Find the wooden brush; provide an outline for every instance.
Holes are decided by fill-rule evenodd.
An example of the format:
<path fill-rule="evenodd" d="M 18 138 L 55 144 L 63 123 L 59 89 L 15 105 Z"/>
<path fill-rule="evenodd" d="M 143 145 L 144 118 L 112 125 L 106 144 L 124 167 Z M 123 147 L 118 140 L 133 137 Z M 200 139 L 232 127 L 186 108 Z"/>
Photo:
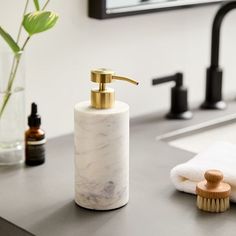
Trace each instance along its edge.
<path fill-rule="evenodd" d="M 229 197 L 231 189 L 230 185 L 226 183 L 222 182 L 223 178 L 223 175 L 221 171 L 215 170 L 210 170 L 206 172 L 204 176 L 206 180 L 203 181 L 197 184 L 196 188 L 197 200 L 197 207 L 203 211 L 220 213 L 225 211 L 230 208 L 230 204 Z"/>

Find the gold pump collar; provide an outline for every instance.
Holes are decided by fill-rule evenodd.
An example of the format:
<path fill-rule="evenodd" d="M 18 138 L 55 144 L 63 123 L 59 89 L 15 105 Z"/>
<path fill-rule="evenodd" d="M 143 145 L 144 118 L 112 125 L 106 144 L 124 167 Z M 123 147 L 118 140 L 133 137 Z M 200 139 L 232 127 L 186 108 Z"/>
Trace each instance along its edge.
<path fill-rule="evenodd" d="M 93 89 L 91 92 L 91 103 L 92 107 L 99 109 L 105 109 L 112 108 L 114 104 L 115 100 L 115 96 L 114 89 L 108 88 L 106 88 L 106 83 L 110 83 L 114 80 L 121 80 L 126 81 L 133 84 L 138 85 L 138 82 L 129 78 L 115 75 L 114 71 L 102 68 L 102 69 L 91 70 L 91 81 L 97 83 L 99 83 L 99 89 Z"/>

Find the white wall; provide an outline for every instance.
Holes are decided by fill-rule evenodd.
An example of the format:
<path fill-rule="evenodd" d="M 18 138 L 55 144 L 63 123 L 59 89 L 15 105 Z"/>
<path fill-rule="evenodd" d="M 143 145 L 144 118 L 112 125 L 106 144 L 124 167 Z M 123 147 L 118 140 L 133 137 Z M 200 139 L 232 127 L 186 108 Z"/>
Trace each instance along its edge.
<path fill-rule="evenodd" d="M 117 82 L 112 86 L 116 88 L 118 98 L 130 104 L 132 117 L 165 109 L 169 107 L 169 85 L 151 88 L 151 78 L 181 71 L 185 72 L 185 81 L 190 90 L 190 103 L 198 103 L 203 102 L 205 82 L 205 68 L 209 65 L 210 43 L 211 23 L 218 6 L 211 6 L 128 17 L 101 21 L 87 18 L 87 0 L 75 0 L 65 1 L 51 0 L 50 8 L 60 13 L 60 20 L 56 28 L 51 31 L 35 36 L 30 43 L 26 54 L 27 62 L 27 85 L 26 89 L 27 111 L 32 101 L 37 101 L 43 120 L 43 126 L 49 137 L 65 134 L 73 131 L 73 107 L 76 102 L 89 99 L 90 89 L 93 85 L 89 79 L 90 70 L 99 67 L 105 67 L 112 68 L 118 73 L 132 77 L 141 82 L 139 87 L 119 82 Z M 224 23 L 222 46 L 222 64 L 225 69 L 225 94 L 236 93 L 236 47 L 234 43 L 236 39 L 236 12 L 229 15 Z M 12 0 L 0 0 L 0 23 L 12 32 L 16 32 L 20 14 L 23 6 L 22 1 Z M 0 48 L 5 44 L 1 39 Z"/>

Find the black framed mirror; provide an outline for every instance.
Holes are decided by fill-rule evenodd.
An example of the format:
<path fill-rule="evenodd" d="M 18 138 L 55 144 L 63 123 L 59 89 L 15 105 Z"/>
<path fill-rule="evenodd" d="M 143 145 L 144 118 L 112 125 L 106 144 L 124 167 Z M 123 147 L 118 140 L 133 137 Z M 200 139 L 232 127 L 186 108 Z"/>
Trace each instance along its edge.
<path fill-rule="evenodd" d="M 197 6 L 204 5 L 214 4 L 226 1 L 224 0 L 89 0 L 89 16 L 93 18 L 100 19 L 104 19 L 117 17 L 133 15 L 154 12 L 168 10 L 176 9 L 180 8 Z"/>

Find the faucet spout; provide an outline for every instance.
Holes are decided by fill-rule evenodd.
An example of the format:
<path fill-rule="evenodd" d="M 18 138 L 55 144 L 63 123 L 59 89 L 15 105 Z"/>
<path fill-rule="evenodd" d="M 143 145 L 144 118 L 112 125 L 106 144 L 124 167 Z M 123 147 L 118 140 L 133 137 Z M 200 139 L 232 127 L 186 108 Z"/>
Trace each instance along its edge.
<path fill-rule="evenodd" d="M 211 66 L 214 67 L 218 67 L 219 65 L 219 55 L 220 39 L 220 35 L 221 27 L 223 20 L 228 13 L 232 10 L 236 8 L 236 1 L 232 1 L 224 5 L 219 10 L 216 15 L 214 19 L 212 31 L 212 40 L 211 59 Z"/>
<path fill-rule="evenodd" d="M 203 104 L 202 103 L 201 108 L 206 109 L 218 109 L 223 110 L 226 106 L 225 102 L 222 99 L 222 82 L 223 72 L 221 68 L 219 66 L 220 36 L 222 23 L 225 17 L 231 10 L 236 9 L 236 1 L 230 1 L 222 6 L 218 11 L 214 19 L 212 29 L 212 34 L 211 57 L 211 64 L 209 68 L 207 70 L 206 89 L 205 100 Z"/>

